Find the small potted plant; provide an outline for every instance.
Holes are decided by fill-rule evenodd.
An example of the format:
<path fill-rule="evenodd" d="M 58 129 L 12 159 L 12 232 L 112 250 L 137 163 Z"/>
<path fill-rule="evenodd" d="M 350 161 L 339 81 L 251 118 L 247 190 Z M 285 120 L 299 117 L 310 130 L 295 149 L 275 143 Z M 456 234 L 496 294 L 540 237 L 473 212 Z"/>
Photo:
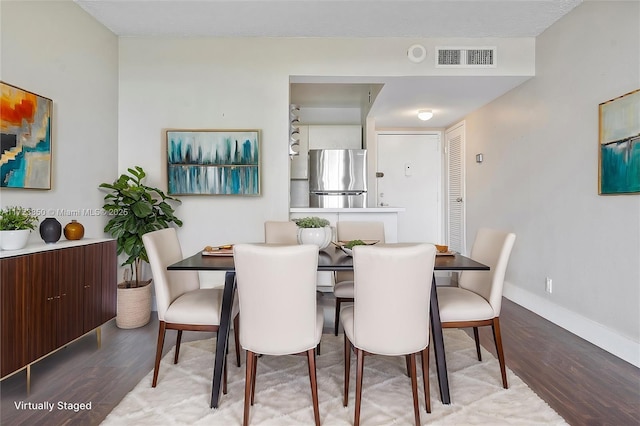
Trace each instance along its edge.
<path fill-rule="evenodd" d="M 326 219 L 315 217 L 307 217 L 293 220 L 298 227 L 298 242 L 301 244 L 315 244 L 321 249 L 325 248 L 331 243 L 332 237 L 332 230 L 330 226 L 330 222 Z"/>
<path fill-rule="evenodd" d="M 180 203 L 180 201 L 164 194 L 162 190 L 144 185 L 143 180 L 147 175 L 141 167 L 134 166 L 112 183 L 103 183 L 98 186 L 109 191 L 104 198 L 104 209 L 111 217 L 103 230 L 117 239 L 117 254 L 127 256 L 122 266 L 129 266 L 125 271 L 124 282 L 118 284 L 118 310 L 115 323 L 121 328 L 135 328 L 145 325 L 150 320 L 151 304 L 151 279 L 143 280 L 142 275 L 142 263 L 149 260 L 142 239 L 143 234 L 168 227 L 174 224 L 182 227 L 182 221 L 175 216 L 175 211 L 170 202 Z"/>
<path fill-rule="evenodd" d="M 35 229 L 35 226 L 38 220 L 37 216 L 33 214 L 33 210 L 17 206 L 12 206 L 0 210 L 0 247 L 4 250 L 19 250 L 26 246 L 30 232 Z"/>

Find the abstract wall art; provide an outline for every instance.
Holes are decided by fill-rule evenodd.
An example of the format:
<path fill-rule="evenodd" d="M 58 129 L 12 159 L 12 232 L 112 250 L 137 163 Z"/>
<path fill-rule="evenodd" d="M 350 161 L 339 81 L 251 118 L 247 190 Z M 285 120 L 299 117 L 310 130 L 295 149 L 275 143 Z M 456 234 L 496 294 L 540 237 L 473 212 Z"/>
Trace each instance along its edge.
<path fill-rule="evenodd" d="M 599 113 L 599 194 L 608 195 L 640 193 L 640 89 L 634 91 L 600 104 Z"/>
<path fill-rule="evenodd" d="M 167 130 L 168 195 L 238 195 L 255 196 L 260 195 L 260 159 L 259 130 Z"/>
<path fill-rule="evenodd" d="M 51 128 L 53 101 L 49 99 L 0 81 L 1 97 L 0 107 L 1 129 L 0 188 L 51 189 Z"/>

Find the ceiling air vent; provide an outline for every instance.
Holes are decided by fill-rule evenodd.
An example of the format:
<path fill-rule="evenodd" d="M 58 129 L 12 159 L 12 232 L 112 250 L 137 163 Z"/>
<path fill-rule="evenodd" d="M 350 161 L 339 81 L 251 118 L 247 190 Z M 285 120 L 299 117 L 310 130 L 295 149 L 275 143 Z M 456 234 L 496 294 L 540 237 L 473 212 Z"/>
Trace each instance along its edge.
<path fill-rule="evenodd" d="M 450 67 L 473 68 L 496 67 L 496 47 L 436 47 L 436 67 Z"/>

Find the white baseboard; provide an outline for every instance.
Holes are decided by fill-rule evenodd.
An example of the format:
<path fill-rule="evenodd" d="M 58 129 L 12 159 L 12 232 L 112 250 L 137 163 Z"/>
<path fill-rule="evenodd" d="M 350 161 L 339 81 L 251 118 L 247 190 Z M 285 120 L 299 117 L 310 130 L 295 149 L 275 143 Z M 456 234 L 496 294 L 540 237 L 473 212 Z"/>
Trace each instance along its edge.
<path fill-rule="evenodd" d="M 633 365 L 640 368 L 640 343 L 634 341 L 599 323 L 554 304 L 548 300 L 515 286 L 511 283 L 505 282 L 503 293 L 504 297 L 532 311 L 546 319 L 580 337 Z"/>

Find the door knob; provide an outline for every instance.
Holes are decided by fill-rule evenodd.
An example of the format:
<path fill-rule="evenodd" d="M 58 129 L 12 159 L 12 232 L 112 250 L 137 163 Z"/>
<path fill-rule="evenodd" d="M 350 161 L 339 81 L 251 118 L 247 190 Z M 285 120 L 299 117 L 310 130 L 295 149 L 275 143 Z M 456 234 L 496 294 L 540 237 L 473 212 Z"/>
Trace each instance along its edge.
<path fill-rule="evenodd" d="M 382 172 L 376 172 L 375 176 L 376 178 L 380 178 L 384 177 L 384 173 Z"/>
<path fill-rule="evenodd" d="M 462 197 L 458 197 L 457 199 L 456 197 L 456 202 L 462 202 L 463 201 Z"/>

